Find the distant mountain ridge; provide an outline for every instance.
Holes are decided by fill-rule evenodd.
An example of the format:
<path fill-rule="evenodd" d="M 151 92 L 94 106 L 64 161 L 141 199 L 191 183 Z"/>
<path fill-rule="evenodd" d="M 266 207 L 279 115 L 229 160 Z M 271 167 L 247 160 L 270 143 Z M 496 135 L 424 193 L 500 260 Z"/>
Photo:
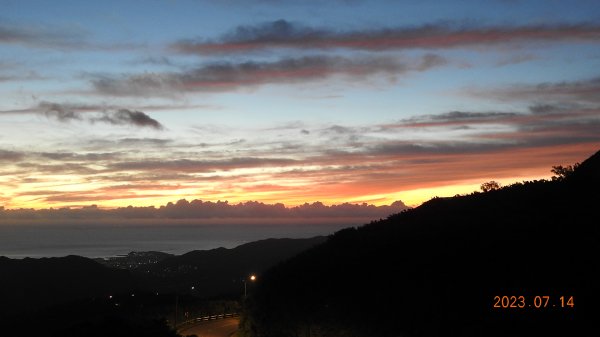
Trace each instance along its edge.
<path fill-rule="evenodd" d="M 600 297 L 598 293 L 600 262 L 600 224 L 597 213 L 600 187 L 600 151 L 585 161 L 568 177 L 554 181 L 534 181 L 514 184 L 498 190 L 449 198 L 435 198 L 418 207 L 356 229 L 344 229 L 331 236 L 329 240 L 266 272 L 247 305 L 243 323 L 243 336 L 279 337 L 294 336 L 442 336 L 588 336 L 600 333 L 596 322 Z M 496 297 L 523 296 L 524 308 L 497 308 Z M 549 296 L 551 302 L 547 308 L 536 308 L 535 296 Z M 573 295 L 575 305 L 571 307 L 560 302 L 560 296 L 568 299 Z"/>

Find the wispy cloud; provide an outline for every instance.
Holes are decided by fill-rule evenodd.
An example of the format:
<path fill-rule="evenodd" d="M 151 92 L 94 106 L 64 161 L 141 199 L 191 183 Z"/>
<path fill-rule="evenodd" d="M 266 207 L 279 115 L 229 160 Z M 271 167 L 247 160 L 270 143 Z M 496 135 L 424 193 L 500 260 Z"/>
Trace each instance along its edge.
<path fill-rule="evenodd" d="M 172 48 L 181 53 L 196 54 L 238 53 L 269 48 L 300 48 L 329 49 L 339 48 L 376 51 L 402 49 L 428 49 L 447 48 L 529 41 L 600 41 L 600 26 L 596 24 L 572 24 L 482 27 L 448 23 L 427 24 L 415 27 L 395 27 L 378 29 L 343 31 L 326 28 L 315 28 L 283 20 L 279 20 L 255 25 L 241 26 L 215 40 L 183 40 L 173 44 Z"/>
<path fill-rule="evenodd" d="M 39 24 L 18 24 L 7 22 L 0 22 L 0 45 L 18 45 L 38 49 L 49 49 L 71 51 L 85 51 L 116 52 L 120 51 L 129 52 L 133 50 L 139 50 L 148 49 L 147 45 L 139 43 L 124 42 L 116 43 L 104 43 L 96 41 L 93 35 L 82 26 L 78 25 L 62 26 Z"/>
<path fill-rule="evenodd" d="M 42 158 L 47 159 L 58 161 L 93 161 L 95 162 L 107 160 L 112 160 L 118 158 L 118 154 L 109 152 L 105 153 L 84 153 L 62 152 L 44 152 L 39 154 Z"/>
<path fill-rule="evenodd" d="M 90 119 L 93 122 L 104 122 L 115 125 L 131 125 L 139 127 L 148 127 L 153 128 L 159 130 L 164 128 L 160 123 L 143 112 L 137 111 L 133 111 L 126 109 L 120 109 L 114 112 L 105 112 L 104 116 L 96 118 Z"/>
<path fill-rule="evenodd" d="M 10 162 L 17 161 L 23 158 L 24 154 L 20 152 L 6 150 L 0 149 L 0 161 L 5 161 Z"/>
<path fill-rule="evenodd" d="M 0 114 L 23 114 L 27 113 L 34 114 L 42 114 L 49 118 L 55 119 L 61 122 L 80 121 L 87 121 L 91 123 L 101 122 L 116 125 L 126 125 L 138 127 L 147 127 L 159 130 L 163 129 L 163 125 L 159 122 L 143 112 L 121 108 L 116 108 L 111 106 L 87 104 L 59 103 L 43 101 L 35 106 L 29 108 L 17 110 L 0 111 Z"/>
<path fill-rule="evenodd" d="M 102 94 L 114 96 L 172 96 L 182 92 L 205 91 L 226 91 L 242 87 L 249 87 L 277 83 L 296 83 L 324 79 L 337 75 L 348 76 L 354 79 L 361 79 L 376 75 L 394 76 L 413 71 L 424 71 L 445 64 L 445 59 L 438 55 L 428 54 L 413 62 L 404 62 L 398 59 L 389 57 L 376 57 L 350 58 L 330 56 L 310 56 L 295 58 L 283 58 L 277 61 L 269 62 L 250 61 L 237 63 L 229 62 L 222 62 L 203 65 L 188 71 L 164 73 L 151 73 L 117 76 L 93 76 L 90 80 L 96 91 Z"/>
<path fill-rule="evenodd" d="M 496 66 L 500 67 L 510 65 L 519 64 L 535 60 L 540 58 L 530 53 L 525 53 L 527 54 L 523 54 L 511 55 L 507 57 L 503 57 L 503 58 L 496 62 Z"/>
<path fill-rule="evenodd" d="M 28 172 L 31 174 L 49 175 L 58 174 L 71 174 L 75 176 L 80 176 L 93 175 L 102 172 L 96 168 L 92 168 L 89 164 L 91 163 L 82 163 L 78 162 L 74 163 L 67 162 L 65 163 L 49 164 L 31 160 L 31 161 L 17 163 L 17 167 L 23 172 Z"/>
<path fill-rule="evenodd" d="M 110 166 L 107 170 L 126 171 L 150 171 L 154 170 L 161 171 L 190 172 L 203 172 L 224 171 L 239 168 L 250 168 L 274 166 L 290 165 L 297 162 L 296 160 L 284 158 L 266 158 L 238 157 L 219 160 L 199 160 L 181 159 L 165 161 L 161 160 L 125 161 L 116 163 Z"/>
<path fill-rule="evenodd" d="M 38 73 L 34 71 L 30 71 L 24 74 L 22 73 L 16 74 L 6 74 L 0 75 L 0 82 L 19 81 L 28 81 L 43 80 L 47 79 L 45 77 L 38 74 Z M 2 70 L 2 66 L 0 64 L 0 70 Z"/>
<path fill-rule="evenodd" d="M 482 90 L 476 88 L 468 91 L 475 96 L 488 97 L 507 101 L 522 100 L 532 101 L 540 104 L 556 103 L 565 104 L 569 103 L 572 104 L 600 104 L 600 77 L 596 77 L 584 80 L 557 82 L 551 82 L 536 84 L 517 84 L 510 87 Z"/>
<path fill-rule="evenodd" d="M 0 44 L 19 44 L 32 47 L 49 48 L 73 48 L 85 45 L 85 39 L 87 35 L 83 30 L 72 27 L 68 28 L 63 28 L 34 25 L 24 25 L 10 24 L 5 22 L 0 24 Z"/>
<path fill-rule="evenodd" d="M 381 125 L 381 129 L 408 128 L 417 128 L 441 126 L 450 126 L 472 124 L 490 123 L 496 121 L 502 122 L 518 116 L 520 114 L 513 112 L 479 112 L 457 111 L 450 111 L 452 112 L 430 115 L 424 115 L 403 120 L 398 123 L 394 123 Z"/>

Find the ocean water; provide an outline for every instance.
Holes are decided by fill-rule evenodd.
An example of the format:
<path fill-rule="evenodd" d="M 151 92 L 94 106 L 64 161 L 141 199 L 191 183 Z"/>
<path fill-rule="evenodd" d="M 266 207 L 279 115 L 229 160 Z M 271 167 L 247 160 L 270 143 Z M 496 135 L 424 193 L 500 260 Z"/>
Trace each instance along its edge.
<path fill-rule="evenodd" d="M 12 258 L 39 257 L 57 257 L 69 255 L 78 255 L 88 257 L 108 257 L 126 254 L 132 251 L 159 251 L 175 254 L 181 254 L 194 250 L 203 250 L 221 247 L 232 248 L 244 243 L 270 238 L 305 238 L 331 234 L 338 230 L 350 226 L 341 224 L 327 225 L 221 225 L 85 225 L 54 226 L 42 225 L 0 225 L 0 255 Z"/>

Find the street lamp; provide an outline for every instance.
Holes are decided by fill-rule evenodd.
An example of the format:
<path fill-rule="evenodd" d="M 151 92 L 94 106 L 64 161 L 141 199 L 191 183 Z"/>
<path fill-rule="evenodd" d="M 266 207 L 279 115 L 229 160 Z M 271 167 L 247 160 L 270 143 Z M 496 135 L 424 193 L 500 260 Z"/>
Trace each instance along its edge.
<path fill-rule="evenodd" d="M 244 298 L 248 297 L 247 296 L 247 284 L 246 279 L 243 279 L 244 287 Z M 253 274 L 249 276 L 249 280 L 253 282 L 256 281 L 256 275 Z"/>
<path fill-rule="evenodd" d="M 178 319 L 178 310 L 179 294 L 177 288 L 175 291 L 175 311 L 174 324 L 174 328 L 177 329 Z M 195 290 L 195 286 L 192 285 L 190 288 L 190 293 Z M 157 295 L 159 294 L 157 293 L 156 293 Z"/>

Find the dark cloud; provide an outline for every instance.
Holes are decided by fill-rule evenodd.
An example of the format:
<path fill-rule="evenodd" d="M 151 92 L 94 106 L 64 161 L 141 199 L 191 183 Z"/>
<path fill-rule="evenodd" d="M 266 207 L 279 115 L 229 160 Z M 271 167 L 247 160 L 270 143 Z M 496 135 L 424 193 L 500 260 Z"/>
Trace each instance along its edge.
<path fill-rule="evenodd" d="M 256 25 L 240 26 L 216 40 L 182 40 L 171 46 L 180 53 L 199 54 L 238 53 L 267 48 L 305 48 L 326 49 L 341 48 L 376 51 L 381 50 L 418 48 L 423 49 L 447 48 L 527 41 L 600 41 L 600 26 L 596 24 L 571 24 L 516 26 L 475 27 L 449 23 L 430 24 L 414 27 L 398 27 L 366 30 L 342 31 L 331 29 L 309 27 L 284 20 L 278 20 Z"/>
<path fill-rule="evenodd" d="M 173 142 L 173 140 L 172 139 L 150 138 L 123 138 L 118 140 L 118 143 L 123 145 L 127 145 L 142 146 L 146 145 L 157 146 L 163 146 L 169 143 Z"/>
<path fill-rule="evenodd" d="M 87 121 L 92 123 L 101 122 L 117 125 L 129 125 L 139 127 L 149 127 L 159 130 L 163 129 L 163 126 L 144 112 L 120 108 L 116 108 L 112 106 L 95 105 L 85 104 L 59 103 L 43 101 L 36 106 L 30 108 L 18 110 L 2 111 L 0 113 L 9 114 L 21 114 L 26 113 L 43 114 L 49 118 L 53 118 L 61 122 L 78 121 Z"/>
<path fill-rule="evenodd" d="M 20 152 L 5 150 L 0 149 L 0 161 L 4 162 L 17 161 L 18 161 L 24 158 L 24 154 Z"/>
<path fill-rule="evenodd" d="M 178 94 L 179 91 L 183 91 L 177 73 L 143 73 L 145 74 L 131 75 L 117 77 L 93 75 L 90 81 L 96 91 L 103 94 L 113 96 L 136 96 L 145 97 L 162 96 L 171 97 Z"/>
<path fill-rule="evenodd" d="M 208 177 L 199 177 L 189 173 L 165 172 L 161 171 L 159 172 L 150 170 L 146 172 L 139 172 L 134 175 L 132 175 L 126 172 L 114 172 L 110 174 L 96 174 L 94 177 L 95 179 L 109 183 L 114 182 L 125 182 L 129 183 L 134 182 L 145 182 L 168 181 L 179 181 L 192 182 L 217 180 L 222 179 L 220 176 Z"/>
<path fill-rule="evenodd" d="M 542 104 L 536 104 L 532 105 L 527 109 L 533 114 L 550 114 L 559 113 L 571 110 L 575 110 L 579 109 L 578 104 L 546 104 L 540 103 Z"/>
<path fill-rule="evenodd" d="M 283 43 L 294 37 L 302 39 L 315 39 L 327 33 L 327 31 L 302 26 L 297 24 L 293 24 L 285 20 L 279 20 L 271 22 L 263 23 L 258 25 L 252 26 L 247 25 L 243 26 L 238 26 L 234 31 L 223 36 L 222 40 L 225 41 L 235 43 L 241 43 L 249 41 L 266 41 L 279 42 Z"/>
<path fill-rule="evenodd" d="M 382 156 L 420 154 L 428 154 L 432 155 L 437 154 L 441 155 L 456 154 L 466 154 L 492 152 L 499 149 L 505 148 L 510 145 L 500 142 L 478 142 L 474 140 L 468 141 L 452 141 L 454 142 L 442 141 L 414 142 L 408 141 L 390 141 L 379 143 L 370 147 L 364 151 L 365 154 Z"/>
<path fill-rule="evenodd" d="M 0 82 L 19 81 L 41 80 L 47 79 L 45 77 L 38 74 L 37 72 L 33 71 L 29 71 L 29 72 L 22 74 L 24 73 L 16 74 L 6 74 L 0 75 Z M 0 66 L 0 70 L 4 67 Z"/>
<path fill-rule="evenodd" d="M 243 87 L 247 87 L 275 83 L 294 83 L 318 80 L 337 75 L 349 76 L 355 79 L 360 79 L 378 74 L 393 76 L 412 71 L 422 71 L 445 63 L 441 57 L 432 55 L 426 55 L 421 59 L 417 60 L 417 64 L 409 64 L 390 57 L 369 57 L 352 59 L 343 57 L 323 56 L 310 56 L 295 58 L 283 58 L 277 61 L 269 62 L 258 62 L 252 61 L 237 63 L 223 62 L 204 65 L 197 68 L 182 72 L 160 73 L 149 73 L 114 77 L 106 76 L 93 76 L 90 81 L 96 91 L 105 95 L 118 96 L 140 96 L 144 97 L 159 96 L 172 96 L 182 92 L 199 91 L 225 91 Z"/>
<path fill-rule="evenodd" d="M 502 59 L 497 62 L 496 61 L 496 66 L 500 67 L 504 66 L 517 64 L 524 63 L 530 61 L 535 60 L 539 58 L 534 55 L 530 54 L 520 54 L 518 55 L 513 55 Z"/>
<path fill-rule="evenodd" d="M 243 52 L 251 49 L 255 49 L 272 46 L 285 46 L 296 43 L 301 45 L 300 41 L 313 41 L 321 39 L 328 35 L 328 31 L 323 29 L 318 29 L 302 26 L 297 24 L 293 24 L 285 20 L 278 20 L 253 26 L 247 25 L 239 26 L 233 31 L 222 36 L 218 42 L 186 40 L 179 41 L 171 46 L 176 50 L 183 53 L 197 53 L 202 54 Z"/>
<path fill-rule="evenodd" d="M 513 117 L 517 115 L 517 113 L 509 112 L 475 112 L 455 111 L 451 111 L 451 112 L 434 115 L 429 116 L 431 120 L 446 121 L 452 121 L 457 120 L 461 121 L 478 120 L 483 120 L 502 119 L 508 117 Z"/>
<path fill-rule="evenodd" d="M 447 64 L 448 62 L 445 58 L 439 55 L 433 54 L 425 54 L 422 59 L 420 63 L 417 67 L 417 70 L 422 71 L 428 70 L 429 69 Z"/>
<path fill-rule="evenodd" d="M 194 172 L 208 172 L 220 170 L 229 170 L 238 168 L 261 167 L 272 166 L 291 165 L 299 162 L 298 161 L 285 158 L 265 158 L 240 157 L 220 160 L 193 160 L 189 159 L 163 160 L 126 161 L 115 163 L 109 166 L 108 170 L 121 171 L 127 171 L 131 170 L 148 171 L 154 170 L 161 171 Z"/>
<path fill-rule="evenodd" d="M 108 109 L 114 109 L 114 106 L 88 104 L 68 103 L 60 103 L 45 101 L 41 101 L 37 105 L 22 109 L 6 110 L 0 111 L 3 114 L 44 114 L 49 117 L 64 120 L 81 119 L 80 113 L 102 111 Z"/>
<path fill-rule="evenodd" d="M 381 125 L 379 127 L 380 130 L 387 130 L 403 128 L 442 127 L 459 127 L 463 128 L 467 126 L 466 124 L 480 124 L 494 122 L 506 122 L 521 115 L 521 114 L 514 112 L 478 112 L 456 111 L 452 111 L 450 112 L 432 115 L 424 115 L 402 120 L 397 123 Z"/>
<path fill-rule="evenodd" d="M 109 123 L 115 125 L 130 125 L 140 127 L 150 127 L 159 130 L 163 129 L 163 126 L 157 121 L 146 114 L 142 112 L 138 111 L 133 111 L 126 109 L 120 109 L 114 112 L 109 112 L 105 113 L 103 117 L 95 118 L 91 119 L 92 122 L 104 122 Z"/>
<path fill-rule="evenodd" d="M 37 162 L 23 162 L 18 164 L 18 167 L 24 172 L 46 174 L 63 174 L 86 175 L 92 175 L 102 172 L 95 168 L 90 167 L 85 163 L 72 163 L 68 162 L 57 164 L 41 164 Z"/>
<path fill-rule="evenodd" d="M 39 154 L 42 158 L 54 160 L 59 161 L 100 161 L 111 160 L 119 158 L 119 153 L 84 153 L 58 152 L 44 152 Z"/>
<path fill-rule="evenodd" d="M 549 82 L 531 85 L 514 85 L 509 87 L 490 90 L 483 90 L 473 89 L 468 92 L 477 97 L 493 98 L 506 101 L 525 100 L 536 102 L 536 105 L 563 105 L 600 104 L 600 76 L 594 78 L 575 81 L 566 81 L 553 83 Z"/>
<path fill-rule="evenodd" d="M 0 45 L 7 44 L 21 45 L 31 48 L 38 48 L 62 50 L 73 52 L 74 51 L 105 51 L 110 52 L 121 51 L 130 52 L 135 49 L 144 49 L 148 47 L 142 44 L 130 43 L 115 43 L 111 44 L 93 43 L 90 33 L 81 27 L 81 25 L 74 25 L 60 26 L 37 24 L 15 24 L 7 22 L 0 22 Z"/>
<path fill-rule="evenodd" d="M 89 194 L 85 193 L 62 193 L 53 195 L 43 198 L 44 201 L 49 202 L 81 202 L 100 201 L 114 199 L 128 199 L 145 198 L 160 197 L 163 195 L 157 194 L 151 194 L 129 193 L 124 193 L 118 196 L 120 198 L 112 198 L 104 194 L 99 194 L 93 193 Z"/>
<path fill-rule="evenodd" d="M 47 102 L 42 102 L 39 104 L 39 108 L 42 109 L 47 117 L 53 117 L 62 122 L 65 122 L 71 120 L 81 120 L 80 112 L 76 112 L 75 110 L 82 110 L 80 106 L 76 106 Z"/>
<path fill-rule="evenodd" d="M 175 66 L 175 65 L 171 60 L 171 59 L 165 56 L 158 57 L 148 56 L 136 60 L 131 62 L 132 64 L 136 64 L 136 65 L 140 63 L 156 65 L 169 66 Z"/>

